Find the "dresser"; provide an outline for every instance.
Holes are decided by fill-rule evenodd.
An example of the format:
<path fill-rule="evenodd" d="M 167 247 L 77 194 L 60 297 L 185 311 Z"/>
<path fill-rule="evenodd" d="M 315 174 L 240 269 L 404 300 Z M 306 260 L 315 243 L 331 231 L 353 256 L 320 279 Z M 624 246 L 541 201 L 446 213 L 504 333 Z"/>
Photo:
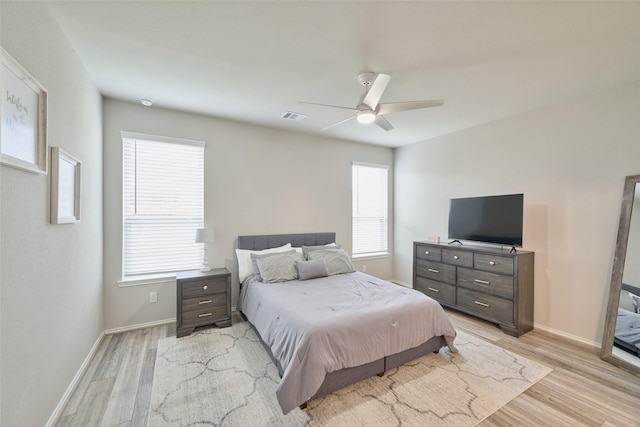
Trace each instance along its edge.
<path fill-rule="evenodd" d="M 195 271 L 181 272 L 176 274 L 177 304 L 177 317 L 176 334 L 178 338 L 191 334 L 196 327 L 214 324 L 219 327 L 226 327 L 231 326 L 231 273 L 225 268 L 219 268 L 207 272 Z"/>
<path fill-rule="evenodd" d="M 511 252 L 507 250 L 470 246 L 454 246 L 424 242 L 414 242 L 413 271 L 413 287 L 436 300 L 442 305 L 498 324 L 506 334 L 519 336 L 533 329 L 534 293 L 534 252 L 524 251 Z"/>

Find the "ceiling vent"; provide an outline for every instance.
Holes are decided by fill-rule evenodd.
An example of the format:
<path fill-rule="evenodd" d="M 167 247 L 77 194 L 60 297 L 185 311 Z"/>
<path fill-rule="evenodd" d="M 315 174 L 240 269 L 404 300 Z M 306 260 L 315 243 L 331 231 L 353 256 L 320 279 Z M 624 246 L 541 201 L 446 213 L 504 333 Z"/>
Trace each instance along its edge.
<path fill-rule="evenodd" d="M 281 119 L 282 118 L 286 120 L 301 121 L 308 116 L 298 113 L 287 111 L 281 115 Z"/>

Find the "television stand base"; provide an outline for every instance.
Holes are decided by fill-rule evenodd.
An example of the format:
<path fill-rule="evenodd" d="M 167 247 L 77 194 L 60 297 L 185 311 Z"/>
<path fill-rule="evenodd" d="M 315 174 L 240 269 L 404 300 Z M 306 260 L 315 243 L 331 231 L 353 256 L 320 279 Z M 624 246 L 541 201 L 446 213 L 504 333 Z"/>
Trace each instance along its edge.
<path fill-rule="evenodd" d="M 458 243 L 462 246 L 464 244 L 459 240 L 456 239 L 448 243 L 450 245 L 457 242 Z"/>

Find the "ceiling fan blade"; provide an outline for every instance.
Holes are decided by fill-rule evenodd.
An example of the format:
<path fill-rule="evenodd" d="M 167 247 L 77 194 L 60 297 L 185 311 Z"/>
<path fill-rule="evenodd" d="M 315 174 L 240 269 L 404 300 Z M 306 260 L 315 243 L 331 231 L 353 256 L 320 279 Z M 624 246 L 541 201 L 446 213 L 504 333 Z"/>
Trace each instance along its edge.
<path fill-rule="evenodd" d="M 303 104 L 314 105 L 320 106 L 333 108 L 344 109 L 356 112 L 357 110 L 358 112 L 357 108 L 340 106 L 324 104 L 309 102 L 300 101 L 299 104 Z"/>
<path fill-rule="evenodd" d="M 354 115 L 348 117 L 336 123 L 330 125 L 326 127 L 321 129 L 323 131 L 334 127 L 344 123 L 356 117 L 355 113 Z"/>
<path fill-rule="evenodd" d="M 377 115 L 374 123 L 385 130 L 385 131 L 389 131 L 395 128 L 389 123 L 389 122 L 386 118 L 381 115 Z"/>
<path fill-rule="evenodd" d="M 380 114 L 386 114 L 410 110 L 433 107 L 440 106 L 444 105 L 444 100 L 424 100 L 422 101 L 411 101 L 405 102 L 385 103 L 379 105 L 377 113 Z"/>
<path fill-rule="evenodd" d="M 373 110 L 375 110 L 390 80 L 390 76 L 385 74 L 378 74 L 366 94 L 362 102 Z"/>

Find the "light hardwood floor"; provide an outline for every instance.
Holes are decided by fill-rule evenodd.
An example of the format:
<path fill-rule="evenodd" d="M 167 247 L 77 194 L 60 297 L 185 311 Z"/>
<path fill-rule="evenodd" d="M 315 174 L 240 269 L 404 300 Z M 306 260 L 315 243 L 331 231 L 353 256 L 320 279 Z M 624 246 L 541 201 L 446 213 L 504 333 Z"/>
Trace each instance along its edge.
<path fill-rule="evenodd" d="M 455 327 L 504 348 L 550 367 L 554 371 L 479 424 L 483 427 L 502 426 L 640 426 L 640 377 L 618 369 L 599 359 L 598 349 L 535 330 L 517 338 L 506 335 L 493 325 L 453 311 L 448 311 Z M 166 325 L 106 336 L 64 411 L 56 426 L 107 426 L 130 427 L 146 426 L 150 402 L 157 343 L 160 338 L 175 335 L 175 325 Z M 243 321 L 238 313 L 234 313 L 234 322 Z"/>

